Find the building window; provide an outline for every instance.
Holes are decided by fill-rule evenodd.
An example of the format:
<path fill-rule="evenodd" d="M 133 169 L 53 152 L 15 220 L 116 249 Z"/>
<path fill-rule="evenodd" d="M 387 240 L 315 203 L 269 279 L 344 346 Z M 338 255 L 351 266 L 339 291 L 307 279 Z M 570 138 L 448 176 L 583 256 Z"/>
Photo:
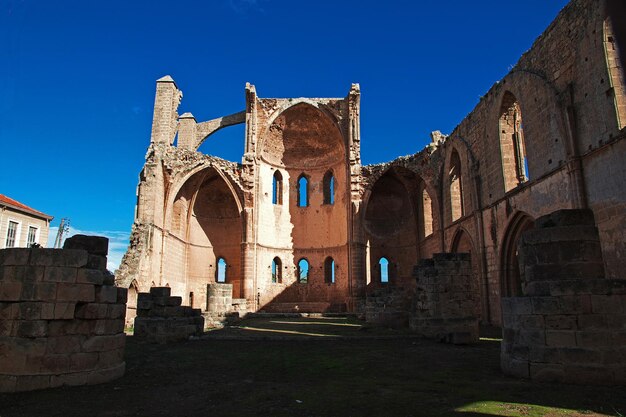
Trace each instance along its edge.
<path fill-rule="evenodd" d="M 334 284 L 335 282 L 335 262 L 333 258 L 331 257 L 327 257 L 324 263 L 325 279 L 325 283 Z"/>
<path fill-rule="evenodd" d="M 451 209 L 451 219 L 453 223 L 464 215 L 463 194 L 462 171 L 460 158 L 458 153 L 455 149 L 452 153 L 450 161 L 449 182 L 449 186 Z"/>
<path fill-rule="evenodd" d="M 328 171 L 324 176 L 323 181 L 323 204 L 334 205 L 335 180 L 332 171 Z"/>
<path fill-rule="evenodd" d="M 28 232 L 27 247 L 32 247 L 34 243 L 35 244 L 38 243 L 38 228 L 33 226 L 29 226 Z"/>
<path fill-rule="evenodd" d="M 525 182 L 529 179 L 528 163 L 526 152 L 521 108 L 519 103 L 515 96 L 510 92 L 506 92 L 503 98 L 500 113 L 499 127 L 500 129 L 500 145 L 505 187 L 505 193 Z"/>
<path fill-rule="evenodd" d="M 283 185 L 283 180 L 282 175 L 280 171 L 276 170 L 273 176 L 272 200 L 272 204 L 277 205 L 282 205 Z"/>
<path fill-rule="evenodd" d="M 224 258 L 220 257 L 217 262 L 216 281 L 216 282 L 221 283 L 225 283 L 227 278 L 226 270 L 227 268 L 227 264 Z"/>
<path fill-rule="evenodd" d="M 271 273 L 272 283 L 281 283 L 282 281 L 282 262 L 279 257 L 275 257 L 272 262 L 271 269 Z"/>
<path fill-rule="evenodd" d="M 388 283 L 389 281 L 389 262 L 387 258 L 383 257 L 381 257 L 379 261 L 380 276 L 379 276 L 381 284 L 382 283 Z"/>
<path fill-rule="evenodd" d="M 309 204 L 309 192 L 308 188 L 309 182 L 305 174 L 301 174 L 297 182 L 298 193 L 297 204 L 298 207 L 307 207 Z"/>
<path fill-rule="evenodd" d="M 11 248 L 15 247 L 18 242 L 17 241 L 17 236 L 19 225 L 19 223 L 13 221 L 9 221 L 8 225 L 5 248 Z"/>
<path fill-rule="evenodd" d="M 433 219 L 432 200 L 426 188 L 424 188 L 422 194 L 422 208 L 421 213 L 422 217 L 423 237 L 427 237 L 433 234 Z"/>
<path fill-rule="evenodd" d="M 309 272 L 309 264 L 307 260 L 303 258 L 298 263 L 298 282 L 301 283 L 305 284 L 308 282 Z"/>

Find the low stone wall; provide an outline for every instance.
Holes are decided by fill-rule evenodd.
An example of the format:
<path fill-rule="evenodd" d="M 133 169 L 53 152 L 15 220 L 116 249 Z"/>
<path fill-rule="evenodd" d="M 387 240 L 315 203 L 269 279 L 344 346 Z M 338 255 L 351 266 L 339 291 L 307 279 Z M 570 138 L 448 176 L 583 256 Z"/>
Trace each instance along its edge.
<path fill-rule="evenodd" d="M 65 249 L 0 249 L 0 392 L 24 391 L 69 385 L 95 384 L 110 381 L 123 375 L 125 370 L 124 353 L 125 342 L 124 321 L 127 290 L 113 286 L 114 278 L 106 269 L 107 238 L 78 236 L 66 239 Z"/>
<path fill-rule="evenodd" d="M 541 381 L 554 381 L 584 384 L 626 384 L 626 280 L 605 280 L 603 271 L 599 239 L 591 211 L 565 210 L 537 219 L 536 228 L 524 233 L 519 244 L 519 257 L 524 296 L 502 299 L 503 316 L 502 369 L 506 374 Z"/>
<path fill-rule="evenodd" d="M 409 316 L 408 312 L 412 302 L 412 292 L 403 287 L 398 287 L 391 285 L 377 288 L 373 290 L 366 296 L 365 307 L 365 319 L 367 323 L 394 328 L 408 327 L 409 321 Z"/>
<path fill-rule="evenodd" d="M 186 306 L 181 306 L 182 297 L 171 296 L 171 289 L 167 287 L 152 287 L 149 293 L 139 293 L 137 301 L 137 316 L 134 323 L 134 337 L 153 343 L 165 343 L 189 339 L 190 336 L 198 336 L 202 334 L 204 327 L 204 319 L 201 314 L 201 310 Z"/>
<path fill-rule="evenodd" d="M 479 339 L 479 321 L 475 309 L 478 292 L 473 283 L 470 255 L 466 253 L 440 253 L 433 255 L 432 259 L 421 260 L 414 270 L 417 286 L 413 305 L 411 309 L 409 324 L 413 331 L 425 337 L 457 344 L 476 343 Z"/>

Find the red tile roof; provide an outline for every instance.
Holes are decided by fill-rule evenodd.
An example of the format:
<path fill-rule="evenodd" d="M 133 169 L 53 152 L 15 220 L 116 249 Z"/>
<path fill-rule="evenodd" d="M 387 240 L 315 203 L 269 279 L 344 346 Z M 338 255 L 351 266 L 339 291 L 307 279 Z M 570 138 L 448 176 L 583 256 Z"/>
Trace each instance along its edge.
<path fill-rule="evenodd" d="M 42 217 L 46 219 L 51 220 L 53 217 L 46 214 L 42 212 L 38 211 L 19 202 L 4 195 L 0 194 L 0 206 L 5 206 L 37 216 Z"/>

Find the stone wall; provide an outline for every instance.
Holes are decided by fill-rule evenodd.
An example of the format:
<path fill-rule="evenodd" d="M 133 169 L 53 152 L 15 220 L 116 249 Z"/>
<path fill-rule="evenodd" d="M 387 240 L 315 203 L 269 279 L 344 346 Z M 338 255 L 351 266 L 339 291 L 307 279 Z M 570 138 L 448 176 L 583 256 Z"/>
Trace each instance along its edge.
<path fill-rule="evenodd" d="M 399 287 L 392 285 L 379 287 L 370 292 L 366 297 L 365 310 L 365 319 L 367 323 L 395 328 L 408 327 L 409 317 L 408 312 L 412 302 L 412 291 L 404 287 Z"/>
<path fill-rule="evenodd" d="M 186 306 L 181 306 L 182 297 L 171 296 L 171 289 L 167 287 L 152 287 L 149 293 L 139 293 L 137 301 L 137 316 L 134 323 L 134 337 L 153 343 L 165 343 L 182 340 L 186 340 L 191 336 L 198 336 L 202 334 L 204 327 L 204 319 L 201 314 L 201 310 Z"/>
<path fill-rule="evenodd" d="M 113 285 L 114 278 L 106 269 L 106 256 L 108 249 L 107 238 L 76 236 L 66 240 L 65 249 L 10 249 L 0 250 L 0 392 L 24 391 L 69 385 L 97 384 L 115 379 L 123 375 L 125 370 L 124 353 L 125 342 L 124 325 L 127 291 Z"/>
<path fill-rule="evenodd" d="M 519 246 L 521 273 L 523 277 L 523 296 L 504 298 L 502 307 L 504 320 L 501 365 L 506 374 L 541 381 L 554 381 L 585 384 L 626 384 L 626 280 L 605 279 L 598 232 L 595 226 L 592 212 L 587 210 L 564 210 L 539 218 L 535 228 L 524 233 Z"/>
<path fill-rule="evenodd" d="M 426 337 L 457 344 L 472 343 L 477 342 L 479 338 L 478 315 L 475 307 L 478 291 L 473 284 L 470 254 L 458 253 L 439 253 L 433 255 L 433 259 L 423 259 L 415 268 L 414 274 L 417 281 L 417 287 L 410 318 L 410 328 L 415 332 Z"/>

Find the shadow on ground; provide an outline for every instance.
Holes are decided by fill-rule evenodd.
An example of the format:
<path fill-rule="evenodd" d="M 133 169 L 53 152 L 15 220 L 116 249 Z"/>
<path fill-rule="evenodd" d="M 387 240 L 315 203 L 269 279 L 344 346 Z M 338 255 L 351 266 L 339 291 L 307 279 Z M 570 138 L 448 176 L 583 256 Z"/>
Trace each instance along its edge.
<path fill-rule="evenodd" d="M 240 322 L 240 327 L 211 332 L 204 339 L 167 345 L 146 345 L 128 336 L 126 357 L 127 371 L 125 377 L 107 384 L 87 387 L 67 387 L 37 392 L 0 395 L 0 416 L 221 416 L 565 416 L 619 416 L 626 413 L 626 388 L 592 387 L 532 383 L 503 376 L 499 368 L 499 341 L 486 339 L 474 346 L 450 346 L 413 338 L 400 331 L 362 327 L 357 320 L 332 318 L 284 319 L 263 318 Z M 271 339 L 268 335 L 289 336 L 288 340 Z M 244 340 L 230 340 L 240 333 Z"/>

